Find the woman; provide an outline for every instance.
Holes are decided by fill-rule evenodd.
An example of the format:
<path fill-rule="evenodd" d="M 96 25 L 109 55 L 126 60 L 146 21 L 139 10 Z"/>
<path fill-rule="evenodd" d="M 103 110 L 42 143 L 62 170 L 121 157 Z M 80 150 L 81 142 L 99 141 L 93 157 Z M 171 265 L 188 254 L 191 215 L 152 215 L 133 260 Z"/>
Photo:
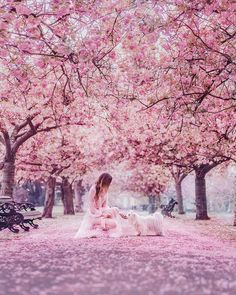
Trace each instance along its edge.
<path fill-rule="evenodd" d="M 88 196 L 88 209 L 84 217 L 80 227 L 78 231 L 75 236 L 75 238 L 79 238 L 104 237 L 102 236 L 111 237 L 131 236 L 144 235 L 162 235 L 162 222 L 163 216 L 155 215 L 144 218 L 132 212 L 128 214 L 128 217 L 120 212 L 118 208 L 114 207 L 109 207 L 107 204 L 107 192 L 112 181 L 111 175 L 107 173 L 104 173 L 99 176 L 97 183 L 91 187 Z M 149 227 L 156 227 L 152 232 L 148 231 Z"/>
<path fill-rule="evenodd" d="M 89 192 L 88 197 L 88 208 L 80 227 L 78 231 L 75 236 L 75 238 L 90 237 L 103 237 L 101 236 L 116 237 L 123 236 L 125 230 L 126 235 L 135 234 L 137 233 L 132 225 L 132 230 L 127 232 L 127 227 L 129 224 L 127 218 L 124 214 L 120 213 L 118 208 L 114 207 L 109 207 L 107 204 L 107 192 L 112 181 L 111 175 L 107 173 L 102 173 L 98 179 L 95 185 L 92 186 Z"/>

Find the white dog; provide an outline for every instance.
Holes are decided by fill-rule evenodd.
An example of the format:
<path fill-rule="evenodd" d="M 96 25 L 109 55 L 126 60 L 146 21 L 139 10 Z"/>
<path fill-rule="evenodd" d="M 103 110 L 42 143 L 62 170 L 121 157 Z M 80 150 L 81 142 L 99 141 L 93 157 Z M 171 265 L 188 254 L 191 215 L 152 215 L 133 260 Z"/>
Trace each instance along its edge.
<path fill-rule="evenodd" d="M 163 226 L 163 217 L 161 213 L 157 212 L 151 215 L 145 216 L 141 216 L 134 212 L 129 212 L 127 215 L 128 219 L 133 226 L 134 226 L 138 233 L 138 235 L 146 236 L 149 235 L 157 235 L 161 236 L 164 235 Z"/>

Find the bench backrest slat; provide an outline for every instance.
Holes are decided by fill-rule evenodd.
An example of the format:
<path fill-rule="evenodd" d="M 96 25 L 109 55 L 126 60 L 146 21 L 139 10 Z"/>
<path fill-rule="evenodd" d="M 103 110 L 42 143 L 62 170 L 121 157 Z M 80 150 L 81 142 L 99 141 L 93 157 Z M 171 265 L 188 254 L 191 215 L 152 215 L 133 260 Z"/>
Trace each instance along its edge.
<path fill-rule="evenodd" d="M 13 201 L 13 199 L 9 196 L 0 196 L 0 204 L 4 203 L 8 203 Z"/>

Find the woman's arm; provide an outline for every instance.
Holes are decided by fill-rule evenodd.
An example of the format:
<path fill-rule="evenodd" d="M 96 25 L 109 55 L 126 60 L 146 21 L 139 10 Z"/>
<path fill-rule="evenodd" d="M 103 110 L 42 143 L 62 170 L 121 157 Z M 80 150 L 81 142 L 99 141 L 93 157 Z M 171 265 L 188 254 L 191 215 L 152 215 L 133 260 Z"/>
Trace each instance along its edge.
<path fill-rule="evenodd" d="M 101 209 L 96 207 L 96 203 L 95 199 L 96 191 L 95 186 L 92 186 L 90 190 L 88 195 L 89 205 L 88 209 L 89 213 L 95 217 L 98 217 L 102 215 Z"/>
<path fill-rule="evenodd" d="M 119 208 L 115 207 L 107 207 L 102 209 L 103 215 L 105 217 L 110 218 L 118 216 L 118 215 L 124 219 L 127 219 L 127 217 L 123 212 L 122 214 L 119 210 Z"/>
<path fill-rule="evenodd" d="M 121 213 L 119 213 L 122 218 L 124 219 L 128 219 L 128 218 L 125 214 Z"/>
<path fill-rule="evenodd" d="M 102 204 L 102 207 L 101 207 L 103 214 L 104 217 L 107 218 L 111 218 L 117 216 L 118 213 L 123 219 L 127 219 L 127 216 L 124 214 L 119 212 L 119 208 L 115 207 L 109 207 L 107 204 L 107 196 Z"/>

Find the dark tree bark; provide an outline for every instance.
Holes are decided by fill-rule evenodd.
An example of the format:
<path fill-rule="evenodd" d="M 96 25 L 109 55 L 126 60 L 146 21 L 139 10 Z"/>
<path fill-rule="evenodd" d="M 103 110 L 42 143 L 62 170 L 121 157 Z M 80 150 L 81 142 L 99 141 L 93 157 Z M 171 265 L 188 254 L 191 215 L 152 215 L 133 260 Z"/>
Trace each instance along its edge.
<path fill-rule="evenodd" d="M 63 177 L 62 184 L 62 200 L 64 207 L 64 214 L 67 215 L 74 215 L 75 213 L 74 208 L 73 197 L 73 193 L 72 186 L 69 182 L 68 178 L 67 177 Z"/>
<path fill-rule="evenodd" d="M 149 212 L 150 214 L 154 213 L 157 209 L 157 197 L 153 195 L 152 196 L 148 196 L 149 202 Z"/>
<path fill-rule="evenodd" d="M 196 219 L 199 220 L 207 220 L 209 219 L 207 209 L 206 187 L 205 178 L 206 177 L 200 177 L 196 175 L 195 182 L 195 186 L 196 204 Z"/>
<path fill-rule="evenodd" d="M 45 202 L 43 214 L 42 216 L 46 218 L 52 218 L 52 213 L 54 204 L 55 194 L 55 187 L 56 181 L 55 177 L 50 176 L 47 182 L 46 187 L 46 191 Z"/>
<path fill-rule="evenodd" d="M 15 164 L 14 160 L 10 162 L 4 162 L 2 172 L 2 177 L 1 184 L 0 195 L 4 196 L 8 196 L 13 197 L 14 178 L 15 176 Z"/>
<path fill-rule="evenodd" d="M 203 165 L 196 166 L 194 167 L 195 173 L 195 188 L 196 208 L 196 220 L 209 220 L 207 206 L 206 185 L 205 176 L 212 168 L 216 166 L 217 165 L 201 164 Z"/>
<path fill-rule="evenodd" d="M 76 182 L 74 187 L 75 199 L 75 212 L 83 212 L 82 205 L 82 190 L 83 192 L 82 185 L 82 180 L 80 180 Z"/>
<path fill-rule="evenodd" d="M 0 194 L 2 195 L 6 195 L 12 197 L 13 197 L 14 180 L 15 174 L 15 166 L 16 150 L 12 148 L 12 138 L 10 137 L 8 132 L 4 129 L 0 129 L 2 136 L 0 134 L 0 143 L 4 145 L 5 149 L 5 153 L 3 161 L 1 164 L 2 174 L 1 185 Z"/>
<path fill-rule="evenodd" d="M 235 194 L 234 201 L 234 220 L 233 225 L 236 226 L 236 196 Z"/>
<path fill-rule="evenodd" d="M 178 214 L 185 214 L 183 202 L 182 186 L 182 182 L 185 178 L 191 171 L 191 169 L 184 167 L 181 168 L 176 166 L 172 166 L 171 173 L 175 181 L 176 196 L 178 203 Z"/>
<path fill-rule="evenodd" d="M 182 185 L 182 180 L 180 181 L 175 181 L 175 185 L 176 193 L 178 204 L 178 214 L 185 214 L 183 203 Z"/>

